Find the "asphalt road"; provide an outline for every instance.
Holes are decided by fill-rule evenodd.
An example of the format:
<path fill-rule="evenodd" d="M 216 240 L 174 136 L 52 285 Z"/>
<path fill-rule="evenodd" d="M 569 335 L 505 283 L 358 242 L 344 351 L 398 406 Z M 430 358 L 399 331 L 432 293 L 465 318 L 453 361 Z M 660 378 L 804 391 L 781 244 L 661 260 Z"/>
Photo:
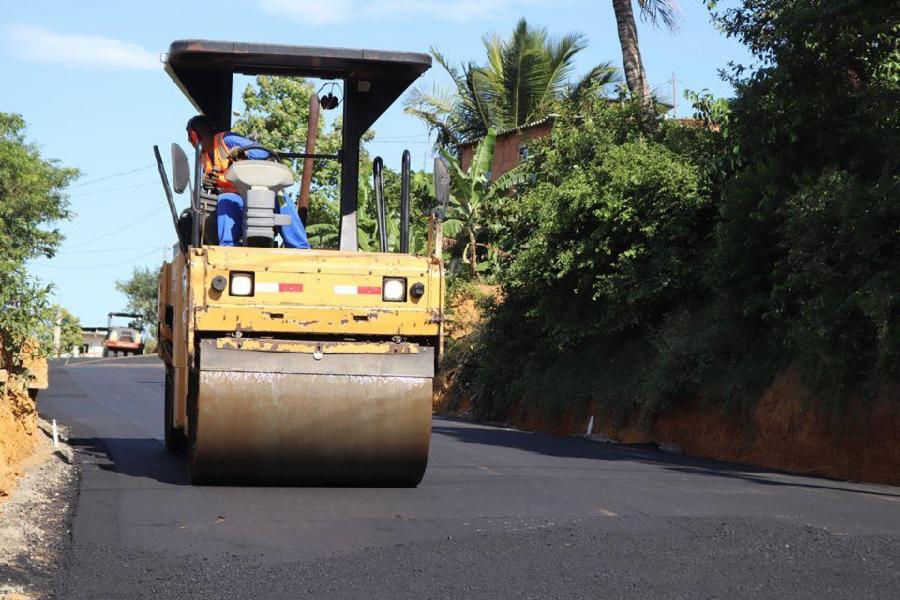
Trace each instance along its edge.
<path fill-rule="evenodd" d="M 68 424 L 83 472 L 70 552 L 51 593 L 60 598 L 689 598 L 900 598 L 900 488 L 829 481 L 665 454 L 653 449 L 545 436 L 435 417 L 429 468 L 418 489 L 195 487 L 188 485 L 184 460 L 167 456 L 162 444 L 163 369 L 155 357 L 84 362 L 51 369 L 51 388 L 38 400 L 42 414 Z"/>

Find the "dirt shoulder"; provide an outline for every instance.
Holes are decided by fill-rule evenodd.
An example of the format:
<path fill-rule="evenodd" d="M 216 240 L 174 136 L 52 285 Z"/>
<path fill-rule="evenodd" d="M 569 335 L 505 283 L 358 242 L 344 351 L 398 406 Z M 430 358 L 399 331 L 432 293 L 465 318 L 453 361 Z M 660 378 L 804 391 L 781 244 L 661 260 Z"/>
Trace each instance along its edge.
<path fill-rule="evenodd" d="M 67 437 L 65 430 L 60 430 L 60 447 L 54 448 L 52 441 L 52 425 L 39 419 L 33 441 L 33 454 L 20 466 L 21 476 L 13 492 L 0 503 L 0 600 L 18 600 L 44 597 L 52 576 L 60 566 L 70 539 L 70 525 L 77 495 L 77 469 L 74 462 L 72 449 L 64 441 Z"/>

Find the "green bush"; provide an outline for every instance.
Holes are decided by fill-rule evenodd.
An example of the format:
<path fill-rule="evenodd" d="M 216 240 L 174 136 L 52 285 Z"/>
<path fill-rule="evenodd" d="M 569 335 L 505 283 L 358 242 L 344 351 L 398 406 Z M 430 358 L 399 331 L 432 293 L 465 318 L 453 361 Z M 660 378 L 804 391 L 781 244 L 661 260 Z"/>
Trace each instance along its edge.
<path fill-rule="evenodd" d="M 700 93 L 690 96 L 705 127 L 687 128 L 664 121 L 652 134 L 643 133 L 637 108 L 598 98 L 563 110 L 551 137 L 533 145 L 525 184 L 516 196 L 499 198 L 488 211 L 504 257 L 496 276 L 506 300 L 496 303 L 466 352 L 458 353 L 461 384 L 472 389 L 477 415 L 500 419 L 520 402 L 551 414 L 585 405 L 589 398 L 645 414 L 689 395 L 725 405 L 754 399 L 780 369 L 795 363 L 820 398 L 838 404 L 855 391 L 870 391 L 900 376 L 900 14 L 885 1 L 745 0 L 715 17 L 724 32 L 745 42 L 759 62 L 753 71 L 736 65 L 730 73 L 737 97 L 727 102 Z"/>
<path fill-rule="evenodd" d="M 703 286 L 703 257 L 710 247 L 714 213 L 706 173 L 691 157 L 675 150 L 685 136 L 666 124 L 652 139 L 642 133 L 638 106 L 613 105 L 597 97 L 558 119 L 552 137 L 536 147 L 525 192 L 503 202 L 503 247 L 509 252 L 498 277 L 506 300 L 491 307 L 492 316 L 482 329 L 471 360 L 478 356 L 477 366 L 464 371 L 480 392 L 476 408 L 484 417 L 500 417 L 515 401 L 538 403 L 551 412 L 598 395 L 613 401 L 663 402 L 671 387 L 655 378 L 650 363 L 658 352 L 653 333 L 677 307 L 700 301 L 709 294 Z M 715 135 L 705 130 L 694 137 Z"/>

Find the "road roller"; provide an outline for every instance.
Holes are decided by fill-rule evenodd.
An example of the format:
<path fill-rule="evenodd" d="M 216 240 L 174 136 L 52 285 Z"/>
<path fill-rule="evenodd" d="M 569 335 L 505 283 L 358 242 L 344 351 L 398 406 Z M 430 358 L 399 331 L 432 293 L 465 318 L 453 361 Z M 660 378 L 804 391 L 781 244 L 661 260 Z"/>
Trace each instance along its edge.
<path fill-rule="evenodd" d="M 343 96 L 320 99 L 323 108 L 340 108 L 342 144 L 336 155 L 271 150 L 271 160 L 235 160 L 226 173 L 245 201 L 244 238 L 235 246 L 219 246 L 215 237 L 216 194 L 205 188 L 199 151 L 191 160 L 177 144 L 172 145 L 171 185 L 157 146 L 154 150 L 178 238 L 171 261 L 163 263 L 159 275 L 158 354 L 165 364 L 164 435 L 168 451 L 186 451 L 193 484 L 255 484 L 414 486 L 422 480 L 427 464 L 431 429 L 432 387 L 442 348 L 444 276 L 440 250 L 440 209 L 430 219 L 427 249 L 416 255 L 409 252 L 409 153 L 403 156 L 399 252 L 387 249 L 383 198 L 378 205 L 381 244 L 376 252 L 360 251 L 357 223 L 360 141 L 372 124 L 432 63 L 426 54 L 198 40 L 174 41 L 165 57 L 165 69 L 193 106 L 225 132 L 231 125 L 234 74 L 289 76 L 333 81 Z M 285 160 L 302 160 L 306 170 L 316 161 L 333 160 L 340 162 L 339 244 L 333 249 L 280 248 L 273 233 L 280 222 L 274 204 L 296 180 Z M 439 166 L 436 180 L 438 204 L 447 187 L 445 168 Z M 188 193 L 189 207 L 179 213 L 174 198 Z"/>

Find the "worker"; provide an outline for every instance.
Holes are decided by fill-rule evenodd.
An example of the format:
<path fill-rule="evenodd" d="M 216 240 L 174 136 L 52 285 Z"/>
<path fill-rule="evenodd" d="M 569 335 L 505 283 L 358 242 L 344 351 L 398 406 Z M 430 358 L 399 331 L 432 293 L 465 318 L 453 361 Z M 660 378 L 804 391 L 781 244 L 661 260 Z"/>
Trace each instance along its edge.
<path fill-rule="evenodd" d="M 227 180 L 226 172 L 233 162 L 240 158 L 252 160 L 266 160 L 272 156 L 269 152 L 256 146 L 240 153 L 240 149 L 258 145 L 254 141 L 230 131 L 216 132 L 216 128 L 211 120 L 204 115 L 196 115 L 188 121 L 186 128 L 190 145 L 194 147 L 201 146 L 204 178 L 203 185 L 212 189 L 218 194 L 216 212 L 218 238 L 220 246 L 236 246 L 240 240 L 243 230 L 244 202 L 233 183 Z M 291 225 L 276 226 L 285 247 L 306 249 L 310 248 L 304 226 L 292 202 L 279 197 L 276 209 L 279 213 L 291 216 Z"/>

